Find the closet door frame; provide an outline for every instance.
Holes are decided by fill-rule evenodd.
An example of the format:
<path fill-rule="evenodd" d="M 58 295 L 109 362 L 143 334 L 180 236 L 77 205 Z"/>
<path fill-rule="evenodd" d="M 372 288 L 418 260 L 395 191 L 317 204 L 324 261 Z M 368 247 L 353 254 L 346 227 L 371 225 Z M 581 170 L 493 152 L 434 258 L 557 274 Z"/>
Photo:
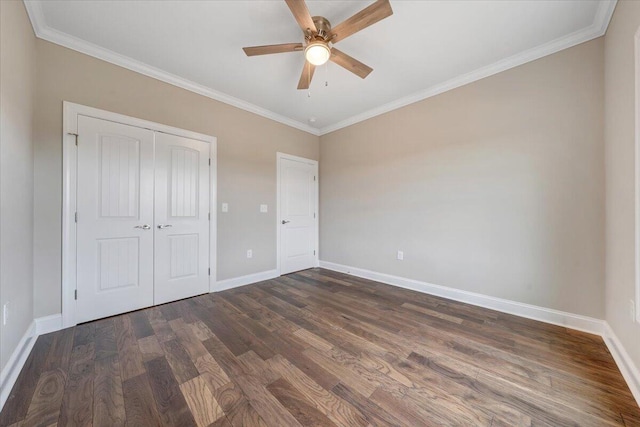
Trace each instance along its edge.
<path fill-rule="evenodd" d="M 209 263 L 210 267 L 209 286 L 209 293 L 215 289 L 217 268 L 216 269 L 217 203 L 217 137 L 202 134 L 124 115 L 64 101 L 63 106 L 63 130 L 62 134 L 63 156 L 63 193 L 62 226 L 62 314 L 59 326 L 52 328 L 56 330 L 76 325 L 77 258 L 76 235 L 77 190 L 77 148 L 78 116 L 85 116 L 123 124 L 197 140 L 209 143 L 210 151 L 210 163 L 209 210 L 210 214 L 209 231 Z"/>

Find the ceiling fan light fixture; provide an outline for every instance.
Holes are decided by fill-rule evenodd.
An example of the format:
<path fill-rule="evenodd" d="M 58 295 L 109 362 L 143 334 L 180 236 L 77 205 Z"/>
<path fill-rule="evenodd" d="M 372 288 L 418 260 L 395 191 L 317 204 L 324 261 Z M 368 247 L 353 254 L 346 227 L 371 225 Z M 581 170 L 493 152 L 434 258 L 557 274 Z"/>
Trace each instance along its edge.
<path fill-rule="evenodd" d="M 308 62 L 316 66 L 322 65 L 328 61 L 331 55 L 330 50 L 327 43 L 320 41 L 315 41 L 308 44 L 305 49 L 305 57 Z"/>

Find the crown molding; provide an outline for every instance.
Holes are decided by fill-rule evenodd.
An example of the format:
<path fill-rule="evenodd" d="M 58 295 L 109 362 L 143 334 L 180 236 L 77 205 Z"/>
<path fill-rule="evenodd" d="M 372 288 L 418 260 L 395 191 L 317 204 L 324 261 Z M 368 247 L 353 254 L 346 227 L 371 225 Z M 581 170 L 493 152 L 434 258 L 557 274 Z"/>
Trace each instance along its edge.
<path fill-rule="evenodd" d="M 94 57 L 144 75 L 281 123 L 317 136 L 321 136 L 366 120 L 440 94 L 484 78 L 574 46 L 604 35 L 607 29 L 618 0 L 601 0 L 592 24 L 588 27 L 568 35 L 451 79 L 410 95 L 356 115 L 331 125 L 319 129 L 282 115 L 159 69 L 88 42 L 53 29 L 47 26 L 41 6 L 40 1 L 23 0 L 36 36 L 42 39 Z"/>
<path fill-rule="evenodd" d="M 366 120 L 440 94 L 490 76 L 558 52 L 604 35 L 607 29 L 618 0 L 601 0 L 592 25 L 583 29 L 489 65 L 459 76 L 410 95 L 396 100 L 320 129 L 321 136 Z"/>
<path fill-rule="evenodd" d="M 314 135 L 319 136 L 319 129 L 276 113 L 248 102 L 215 90 L 136 60 L 51 28 L 47 24 L 39 1 L 23 0 L 33 27 L 36 37 L 102 60 L 161 81 L 235 107 L 258 115 Z"/>

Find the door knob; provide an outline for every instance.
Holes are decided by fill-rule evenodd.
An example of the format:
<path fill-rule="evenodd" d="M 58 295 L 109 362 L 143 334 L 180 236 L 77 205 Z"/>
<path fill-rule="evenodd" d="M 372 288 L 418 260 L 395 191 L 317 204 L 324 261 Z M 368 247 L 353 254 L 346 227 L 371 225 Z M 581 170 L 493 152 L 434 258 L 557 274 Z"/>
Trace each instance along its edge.
<path fill-rule="evenodd" d="M 142 230 L 147 230 L 151 229 L 151 226 L 146 224 L 142 225 L 133 226 L 135 227 L 133 228 L 144 229 Z"/>
<path fill-rule="evenodd" d="M 160 224 L 156 227 L 159 229 L 163 229 L 172 227 L 172 225 L 168 224 Z"/>
<path fill-rule="evenodd" d="M 283 220 L 282 219 L 282 223 L 283 225 L 288 223 L 291 221 Z"/>

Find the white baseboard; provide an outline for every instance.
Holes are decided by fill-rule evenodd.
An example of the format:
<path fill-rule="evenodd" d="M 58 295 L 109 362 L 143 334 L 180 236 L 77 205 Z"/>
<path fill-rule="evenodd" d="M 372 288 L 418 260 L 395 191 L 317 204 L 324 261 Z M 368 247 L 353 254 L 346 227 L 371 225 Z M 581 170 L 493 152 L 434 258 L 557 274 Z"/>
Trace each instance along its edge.
<path fill-rule="evenodd" d="M 605 322 L 605 329 L 602 336 L 608 348 L 630 389 L 638 404 L 640 407 L 640 370 L 635 365 L 631 358 L 608 323 Z"/>
<path fill-rule="evenodd" d="M 38 318 L 35 319 L 36 331 L 35 329 L 37 335 L 41 335 L 57 331 L 63 329 L 62 314 L 58 313 L 58 314 L 51 315 Z"/>
<path fill-rule="evenodd" d="M 589 317 L 523 303 L 447 287 L 358 268 L 324 261 L 320 261 L 320 267 L 380 282 L 391 285 L 474 305 L 514 315 L 570 328 L 598 335 L 602 335 L 604 331 L 604 321 Z"/>
<path fill-rule="evenodd" d="M 0 411 L 1 411 L 26 361 L 37 338 L 35 321 L 33 321 L 27 329 L 13 352 L 4 368 L 0 374 Z"/>
<path fill-rule="evenodd" d="M 217 292 L 230 289 L 255 283 L 280 277 L 278 271 L 274 269 L 274 270 L 265 271 L 229 279 L 222 280 L 216 283 L 216 289 L 213 290 L 213 292 Z"/>

